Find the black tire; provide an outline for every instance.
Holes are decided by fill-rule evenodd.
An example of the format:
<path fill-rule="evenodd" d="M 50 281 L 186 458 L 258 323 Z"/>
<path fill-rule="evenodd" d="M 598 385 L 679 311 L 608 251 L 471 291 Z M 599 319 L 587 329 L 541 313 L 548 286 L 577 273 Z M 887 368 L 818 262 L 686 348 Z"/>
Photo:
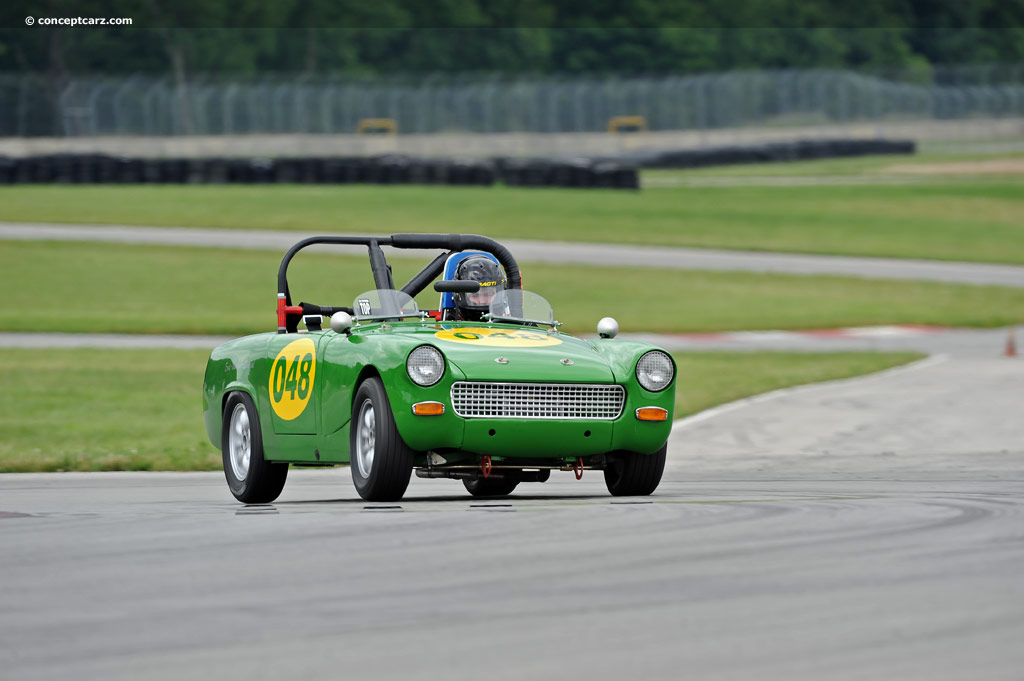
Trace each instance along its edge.
<path fill-rule="evenodd" d="M 281 493 L 286 480 L 289 467 L 287 463 L 272 463 L 265 460 L 259 414 L 251 397 L 243 392 L 232 392 L 226 402 L 223 416 L 222 433 L 222 456 L 225 475 L 230 491 L 237 500 L 249 504 L 272 503 Z"/>
<path fill-rule="evenodd" d="M 463 481 L 465 487 L 468 492 L 475 497 L 498 496 L 506 496 L 516 489 L 520 481 L 518 477 L 514 472 L 510 471 L 501 478 L 485 478 L 481 475 L 473 478 L 464 478 Z"/>
<path fill-rule="evenodd" d="M 397 501 L 404 495 L 409 483 L 413 466 L 414 451 L 405 444 L 397 430 L 386 392 L 379 378 L 371 377 L 364 381 L 357 390 L 353 404 L 350 432 L 350 465 L 354 486 L 361 497 L 368 501 Z"/>
<path fill-rule="evenodd" d="M 643 454 L 632 452 L 619 452 L 609 466 L 604 469 L 605 482 L 609 492 L 614 496 L 644 496 L 652 494 L 660 483 L 666 461 L 667 443 L 653 454 Z"/>

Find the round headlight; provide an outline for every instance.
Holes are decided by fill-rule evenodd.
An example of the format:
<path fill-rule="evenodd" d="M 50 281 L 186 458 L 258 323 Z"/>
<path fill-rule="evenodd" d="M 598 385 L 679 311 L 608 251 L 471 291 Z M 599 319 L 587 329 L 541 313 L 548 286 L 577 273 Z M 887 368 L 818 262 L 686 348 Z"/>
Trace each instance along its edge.
<path fill-rule="evenodd" d="M 672 381 L 674 374 L 674 366 L 670 357 L 662 351 L 650 351 L 642 356 L 636 365 L 636 375 L 641 386 L 650 391 L 657 392 L 666 388 Z"/>
<path fill-rule="evenodd" d="M 444 372 L 445 363 L 441 352 L 432 346 L 424 345 L 416 348 L 411 352 L 407 360 L 407 371 L 412 381 L 421 386 L 430 386 L 436 384 L 441 378 Z"/>

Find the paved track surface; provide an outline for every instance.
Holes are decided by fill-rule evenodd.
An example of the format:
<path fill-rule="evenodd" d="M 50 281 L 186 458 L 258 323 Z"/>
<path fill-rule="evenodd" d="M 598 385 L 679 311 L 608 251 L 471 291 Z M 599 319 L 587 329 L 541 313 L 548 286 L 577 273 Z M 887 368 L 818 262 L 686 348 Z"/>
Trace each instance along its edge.
<path fill-rule="evenodd" d="M 923 280 L 973 284 L 1024 287 L 1024 266 L 955 262 L 794 254 L 611 244 L 588 244 L 557 242 L 509 240 L 503 242 L 521 262 L 541 262 L 721 271 L 745 271 L 798 274 L 824 274 L 902 280 Z M 0 223 L 0 239 L 31 240 L 70 240 L 274 250 L 281 253 L 309 233 L 189 228 L 77 225 L 31 223 Z M 354 254 L 365 255 L 365 248 L 355 247 L 348 250 Z M 331 252 L 345 252 L 342 247 L 330 247 Z M 401 256 L 402 251 L 388 250 Z"/>
<path fill-rule="evenodd" d="M 3 679 L 261 679 L 306 678 L 432 679 L 977 679 L 1019 681 L 1024 669 L 1024 519 L 1024 363 L 1019 360 L 936 359 L 871 377 L 786 391 L 680 422 L 674 430 L 666 479 L 653 498 L 611 499 L 595 471 L 576 483 L 567 472 L 501 500 L 471 500 L 456 481 L 413 481 L 406 499 L 397 504 L 368 504 L 355 497 L 347 470 L 294 471 L 280 501 L 249 508 L 231 500 L 220 474 L 69 474 L 0 476 L 0 662 Z"/>

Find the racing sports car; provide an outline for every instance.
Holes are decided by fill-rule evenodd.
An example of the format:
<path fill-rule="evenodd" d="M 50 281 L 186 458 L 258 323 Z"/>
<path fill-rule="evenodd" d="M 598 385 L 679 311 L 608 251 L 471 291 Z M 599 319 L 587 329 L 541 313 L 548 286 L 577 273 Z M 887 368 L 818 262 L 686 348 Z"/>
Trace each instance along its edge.
<path fill-rule="evenodd" d="M 453 234 L 395 234 L 389 237 L 321 236 L 298 241 L 285 255 L 278 271 L 277 330 L 233 340 L 213 349 L 206 368 L 203 396 L 205 426 L 212 442 L 222 450 L 224 471 L 231 494 L 244 503 L 268 503 L 280 496 L 290 466 L 331 466 L 349 464 L 357 494 L 369 501 L 396 501 L 404 495 L 411 477 L 460 479 L 473 496 L 507 496 L 521 483 L 547 481 L 551 472 L 601 470 L 611 495 L 649 495 L 662 477 L 673 414 L 676 366 L 670 355 L 655 346 L 617 338 L 618 324 L 610 317 L 598 322 L 599 338 L 583 340 L 561 332 L 546 299 L 523 289 L 519 266 L 507 248 L 485 236 Z M 365 245 L 375 288 L 357 294 L 350 305 L 293 304 L 286 274 L 295 253 L 314 244 Z M 441 253 L 401 288 L 395 285 L 382 246 L 398 249 L 439 249 Z M 441 294 L 438 310 L 420 310 L 413 300 L 430 285 Z M 456 304 L 481 292 L 487 285 L 488 301 L 476 317 Z M 491 281 L 458 277 L 470 264 L 499 274 Z"/>

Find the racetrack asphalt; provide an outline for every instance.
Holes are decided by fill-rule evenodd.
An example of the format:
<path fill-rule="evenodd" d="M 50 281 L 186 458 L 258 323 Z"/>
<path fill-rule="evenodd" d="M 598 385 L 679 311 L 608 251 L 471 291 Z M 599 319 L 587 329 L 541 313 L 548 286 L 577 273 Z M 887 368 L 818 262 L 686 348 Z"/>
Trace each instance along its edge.
<path fill-rule="evenodd" d="M 612 244 L 590 244 L 549 241 L 503 240 L 520 262 L 647 267 L 690 270 L 739 271 L 797 274 L 819 274 L 888 279 L 937 281 L 968 284 L 1024 287 L 1024 266 L 921 260 L 855 257 Z M 0 239 L 17 240 L 70 240 L 244 249 L 266 249 L 283 253 L 298 240 L 314 234 L 296 231 L 286 232 L 190 228 L 81 225 L 0 222 Z M 365 256 L 365 248 L 351 246 L 348 252 Z M 345 252 L 345 247 L 332 247 L 332 253 Z M 401 251 L 388 249 L 391 253 L 400 255 Z"/>
<path fill-rule="evenodd" d="M 777 392 L 676 423 L 663 484 L 650 498 L 612 499 L 597 472 L 555 473 L 548 483 L 524 485 L 508 499 L 471 499 L 455 481 L 413 479 L 406 498 L 395 504 L 364 503 L 354 493 L 347 470 L 294 471 L 278 503 L 247 507 L 232 500 L 220 473 L 2 474 L 0 483 L 0 668 L 5 681 L 64 678 L 141 679 L 233 679 L 332 678 L 415 679 L 862 679 L 1019 681 L 1024 663 L 1024 445 L 1024 360 L 934 357 L 917 364 L 862 378 Z"/>

